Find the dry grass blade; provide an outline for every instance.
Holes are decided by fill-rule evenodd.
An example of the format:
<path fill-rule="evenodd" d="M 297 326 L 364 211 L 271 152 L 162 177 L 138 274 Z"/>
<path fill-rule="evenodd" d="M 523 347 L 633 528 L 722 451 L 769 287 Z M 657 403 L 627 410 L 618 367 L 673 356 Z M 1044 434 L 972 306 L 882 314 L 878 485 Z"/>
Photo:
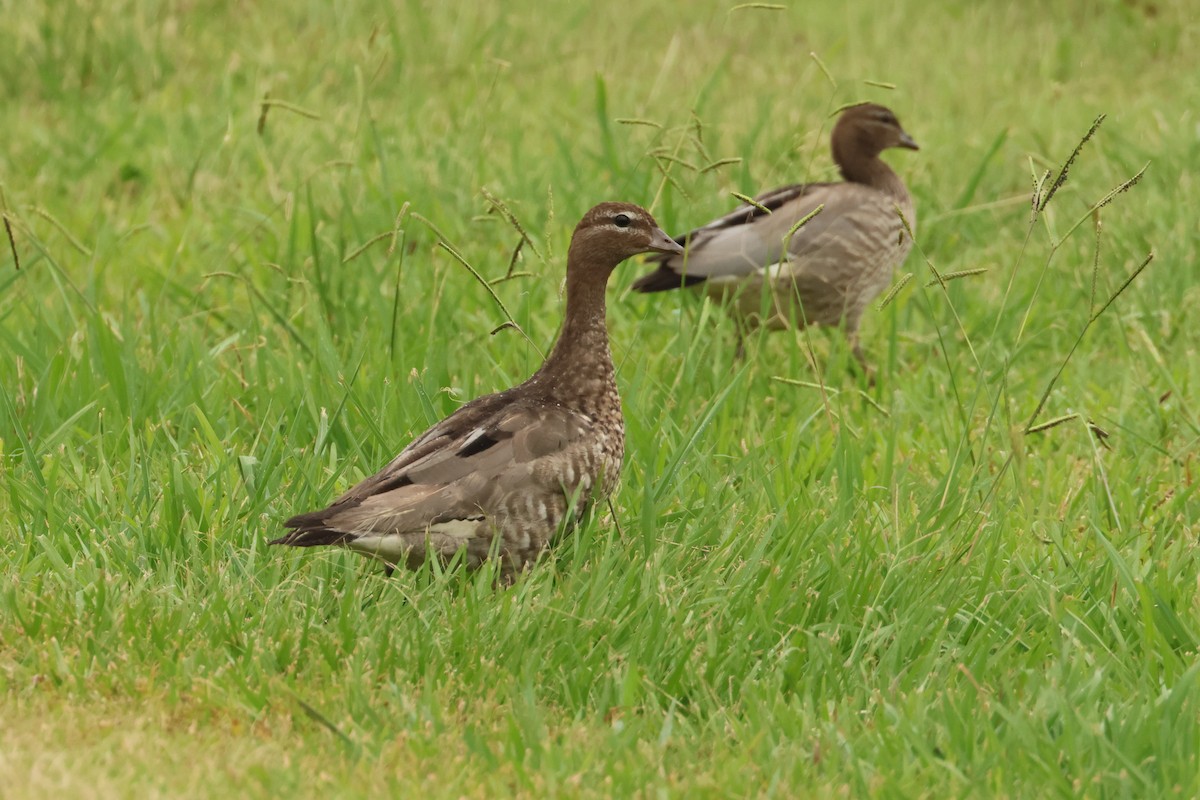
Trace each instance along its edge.
<path fill-rule="evenodd" d="M 820 384 L 820 383 L 778 376 L 771 376 L 771 380 L 777 382 L 798 387 L 815 389 L 822 392 L 826 396 L 835 396 L 841 394 L 842 390 Z M 867 393 L 858 388 L 852 391 L 886 417 L 891 417 L 890 412 L 881 405 Z"/>
<path fill-rule="evenodd" d="M 828 392 L 830 394 L 838 394 L 841 390 L 831 387 L 826 387 L 819 383 L 780 376 L 772 376 L 771 380 L 781 383 L 806 388 L 816 389 Z"/>
<path fill-rule="evenodd" d="M 731 191 L 730 194 L 743 203 L 754 207 L 766 214 L 771 214 L 772 211 L 752 197 L 736 191 Z"/>
<path fill-rule="evenodd" d="M 1151 262 L 1155 258 L 1155 254 L 1151 252 L 1146 257 L 1114 293 L 1110 297 L 1104 304 L 1090 319 L 1089 324 L 1096 321 L 1112 304 L 1123 293 Z"/>
<path fill-rule="evenodd" d="M 893 209 L 897 215 L 899 217 L 905 232 L 908 235 L 909 239 L 915 242 L 915 237 L 911 225 L 904 212 L 899 206 L 900 205 L 893 204 Z"/>
<path fill-rule="evenodd" d="M 355 249 L 343 258 L 342 263 L 348 263 L 359 256 L 373 245 L 386 239 L 390 239 L 390 243 L 385 255 L 389 257 L 394 254 L 401 234 L 402 234 L 401 223 L 409 208 L 409 203 L 405 202 L 398 213 L 390 230 L 377 234 Z"/>
<path fill-rule="evenodd" d="M 280 100 L 272 100 L 265 97 L 261 104 L 265 108 L 272 108 L 277 107 L 281 109 L 286 110 L 303 117 L 314 120 L 318 120 L 322 119 L 321 115 L 292 103 Z"/>
<path fill-rule="evenodd" d="M 404 231 L 401 227 L 401 222 L 408 212 L 410 205 L 406 200 L 402 205 L 395 219 L 391 233 L 392 235 L 392 241 L 387 251 L 387 256 L 390 257 L 395 253 L 403 236 Z"/>
<path fill-rule="evenodd" d="M 240 281 L 286 332 L 299 347 L 309 356 L 313 356 L 313 350 L 303 336 L 282 311 L 271 302 L 271 298 L 264 294 L 250 277 L 244 274 L 222 271 L 214 271 L 203 275 L 204 279 L 208 280 L 212 278 L 230 278 Z"/>
<path fill-rule="evenodd" d="M 514 275 L 515 266 L 520 256 L 520 254 L 525 242 L 524 238 L 519 239 L 512 253 L 506 272 L 506 278 L 511 277 Z"/>
<path fill-rule="evenodd" d="M 692 144 L 700 154 L 704 161 L 709 162 L 715 161 L 705 145 L 703 136 L 704 134 L 703 121 L 693 110 L 690 124 L 690 128 L 692 135 Z"/>
<path fill-rule="evenodd" d="M 877 305 L 878 310 L 882 310 L 890 304 L 900 292 L 911 280 L 915 275 L 910 272 L 906 272 L 900 279 L 884 296 L 880 303 Z"/>
<path fill-rule="evenodd" d="M 443 239 L 439 239 L 437 245 L 447 252 L 471 273 L 474 278 L 486 289 L 507 319 L 515 325 L 515 320 L 499 296 L 488 281 L 469 263 L 461 253 Z"/>
<path fill-rule="evenodd" d="M 92 251 L 81 242 L 57 219 L 45 209 L 39 206 L 33 206 L 29 209 L 34 213 L 51 223 L 67 240 L 77 251 L 86 256 L 92 256 Z"/>
<path fill-rule="evenodd" d="M 539 359 L 545 360 L 545 354 L 523 329 L 520 325 L 510 320 L 501 324 L 490 331 L 489 335 L 494 336 L 505 330 L 515 330 L 533 349 Z"/>
<path fill-rule="evenodd" d="M 1089 418 L 1086 422 L 1087 428 L 1099 444 L 1106 449 L 1111 449 L 1110 445 L 1108 445 L 1107 440 L 1111 434 L 1106 430 L 1101 427 Z"/>
<path fill-rule="evenodd" d="M 630 125 L 636 125 L 652 127 L 660 130 L 664 127 L 660 123 L 650 120 L 635 118 L 618 118 L 614 120 L 619 124 Z"/>
<path fill-rule="evenodd" d="M 972 269 L 964 270 L 947 273 L 934 273 L 938 276 L 933 280 L 928 282 L 924 286 L 929 287 L 943 284 L 947 282 L 967 277 L 983 274 L 989 272 L 988 268 L 976 268 Z"/>
<path fill-rule="evenodd" d="M 654 161 L 656 167 L 662 175 L 664 180 L 664 184 L 669 184 L 686 199 L 691 200 L 691 195 L 686 190 L 670 173 L 669 169 L 655 156 Z"/>
<path fill-rule="evenodd" d="M 268 102 L 269 96 L 269 92 L 264 94 L 260 106 L 260 113 L 256 127 L 256 131 L 259 136 L 263 135 L 270 106 Z"/>
<path fill-rule="evenodd" d="M 704 123 L 700 116 L 692 109 L 689 121 L 689 126 L 697 142 L 703 144 Z"/>
<path fill-rule="evenodd" d="M 778 11 L 787 10 L 787 6 L 783 5 L 754 2 L 749 3 L 745 3 L 733 6 L 729 12 L 752 9 L 761 10 Z"/>
<path fill-rule="evenodd" d="M 818 67 L 829 82 L 832 88 L 836 90 L 838 86 L 837 82 L 830 71 L 818 55 L 814 52 L 810 52 L 809 56 Z"/>
<path fill-rule="evenodd" d="M 430 229 L 441 241 L 448 241 L 449 239 L 433 222 L 419 213 L 413 212 L 411 216 L 416 220 L 420 222 Z"/>
<path fill-rule="evenodd" d="M 311 120 L 321 120 L 320 115 L 297 105 L 284 101 L 270 99 L 269 94 L 265 94 L 260 104 L 260 114 L 257 123 L 257 133 L 261 136 L 264 132 L 268 114 L 271 108 L 277 107 Z"/>
<path fill-rule="evenodd" d="M 958 310 L 946 290 L 944 279 L 913 235 L 909 221 L 897 205 L 895 210 L 900 219 L 905 231 L 912 238 L 914 250 L 919 256 L 941 287 L 951 313 L 975 364 L 980 365 L 980 359 L 973 342 Z M 937 333 L 940 341 L 942 337 L 942 332 L 940 326 Z M 952 387 L 957 391 L 956 385 L 952 383 Z"/>
<path fill-rule="evenodd" d="M 293 698 L 309 718 L 331 732 L 340 740 L 353 752 L 357 752 L 357 748 L 354 742 L 331 721 L 314 707 L 297 696 L 293 696 Z"/>
<path fill-rule="evenodd" d="M 486 189 L 481 189 L 481 193 L 486 201 L 515 229 L 539 259 L 546 261 L 536 244 L 506 204 Z"/>
<path fill-rule="evenodd" d="M 686 160 L 664 152 L 652 152 L 650 155 L 655 159 L 677 164 L 686 168 L 694 172 L 698 172 L 699 168 L 694 164 Z"/>
<path fill-rule="evenodd" d="M 701 174 L 717 169 L 724 166 L 741 163 L 743 159 L 739 157 L 732 157 L 718 160 L 707 165 L 699 170 Z"/>
<path fill-rule="evenodd" d="M 1036 221 L 1040 209 L 1040 205 L 1044 187 L 1049 180 L 1051 175 L 1051 170 L 1046 170 L 1039 176 L 1035 171 L 1033 174 L 1033 189 L 1030 200 L 1031 207 L 1030 220 L 1031 224 Z M 1031 171 L 1033 167 L 1031 158 L 1030 163 Z"/>
<path fill-rule="evenodd" d="M 1060 170 L 1058 175 L 1045 194 L 1037 205 L 1037 212 L 1044 210 L 1052 198 L 1068 179 L 1070 169 L 1086 144 L 1095 134 L 1107 116 L 1101 113 L 1095 120 L 1087 132 L 1077 145 Z"/>
<path fill-rule="evenodd" d="M 807 224 L 824 210 L 825 204 L 820 204 L 809 213 L 792 225 L 783 237 L 784 247 L 787 248 L 790 241 L 797 231 Z"/>
<path fill-rule="evenodd" d="M 1118 195 L 1127 191 L 1139 182 L 1150 165 L 1148 161 L 1136 174 L 1112 190 L 1093 207 L 1092 212 L 1097 211 L 1112 202 Z"/>
<path fill-rule="evenodd" d="M 357 258 L 374 244 L 381 241 L 392 238 L 395 232 L 390 230 L 375 235 L 353 250 L 343 258 L 342 263 L 345 264 Z"/>
<path fill-rule="evenodd" d="M 443 239 L 439 239 L 437 245 L 446 251 L 465 268 L 470 272 L 477 282 L 484 287 L 507 319 L 507 321 L 493 330 L 492 334 L 507 328 L 512 328 L 518 331 L 534 349 L 540 357 L 545 357 L 542 352 L 516 321 L 490 283 L 486 281 L 478 271 L 452 246 Z"/>
<path fill-rule="evenodd" d="M 1029 434 L 1042 432 L 1058 426 L 1079 417 L 1078 413 L 1070 413 L 1027 428 L 1025 433 Z"/>
<path fill-rule="evenodd" d="M 1103 314 L 1146 268 L 1154 258 L 1154 254 L 1150 253 L 1110 297 L 1099 310 L 1094 313 L 1084 325 L 1080 333 L 1045 389 L 1035 409 L 1026 425 L 1025 429 L 1028 433 L 1048 400 L 1050 394 L 1081 342 L 1092 325 Z"/>
<path fill-rule="evenodd" d="M 505 275 L 504 275 L 489 282 L 494 286 L 513 279 L 525 277 L 533 277 L 534 273 L 527 271 L 516 272 L 515 268 L 526 240 L 521 237 L 518 241 L 512 253 Z"/>
<path fill-rule="evenodd" d="M 674 145 L 670 147 L 656 147 L 647 151 L 645 155 L 650 158 L 654 166 L 662 176 L 652 199 L 647 206 L 652 212 L 656 209 L 667 186 L 671 186 L 685 198 L 690 200 L 690 193 L 671 175 L 670 164 L 673 162 L 660 160 L 659 155 L 666 155 L 678 159 L 688 145 L 692 145 L 706 164 L 714 161 L 703 144 L 703 123 L 693 110 L 690 120 L 682 131 L 674 130 L 677 134 Z"/>
<path fill-rule="evenodd" d="M 1055 251 L 1064 242 L 1083 224 L 1098 211 L 1112 202 L 1118 196 L 1138 184 L 1148 168 L 1149 162 L 1140 171 L 1110 191 L 1102 198 L 1089 208 L 1087 212 L 1074 223 L 1059 240 L 1054 247 Z"/>
<path fill-rule="evenodd" d="M 403 242 L 405 238 L 405 230 L 399 226 L 410 206 L 409 202 L 404 202 L 394 221 L 392 233 L 393 237 L 386 254 L 389 259 L 398 252 L 399 256 L 396 260 L 395 276 L 393 288 L 389 342 L 389 356 L 394 359 L 400 334 L 401 284 L 403 275 L 405 251 L 403 247 Z"/>
<path fill-rule="evenodd" d="M 20 271 L 20 263 L 18 253 L 15 242 L 15 238 L 10 220 L 7 214 L 3 214 L 3 220 L 13 259 L 15 268 Z"/>

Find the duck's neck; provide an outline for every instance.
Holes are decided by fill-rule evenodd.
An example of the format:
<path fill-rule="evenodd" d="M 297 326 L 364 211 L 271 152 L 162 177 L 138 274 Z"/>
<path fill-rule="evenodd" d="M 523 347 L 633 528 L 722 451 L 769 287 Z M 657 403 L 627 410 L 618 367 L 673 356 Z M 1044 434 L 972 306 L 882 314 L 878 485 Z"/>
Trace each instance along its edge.
<path fill-rule="evenodd" d="M 871 145 L 854 136 L 853 132 L 835 128 L 829 149 L 833 151 L 833 160 L 841 173 L 842 178 L 851 184 L 861 184 L 887 193 L 898 201 L 904 201 L 908 196 L 908 191 L 900 177 L 888 165 Z"/>
<path fill-rule="evenodd" d="M 845 181 L 866 185 L 887 193 L 898 200 L 902 200 L 908 197 L 908 192 L 902 180 L 889 165 L 876 155 L 868 155 L 861 153 L 842 154 L 835 152 L 835 160 Z"/>
<path fill-rule="evenodd" d="M 601 396 L 611 387 L 615 392 L 614 369 L 607 335 L 605 294 L 606 280 L 597 273 L 580 274 L 569 272 L 566 293 L 566 309 L 563 327 L 552 351 L 541 368 L 532 379 L 548 396 L 557 401 L 570 404 Z"/>

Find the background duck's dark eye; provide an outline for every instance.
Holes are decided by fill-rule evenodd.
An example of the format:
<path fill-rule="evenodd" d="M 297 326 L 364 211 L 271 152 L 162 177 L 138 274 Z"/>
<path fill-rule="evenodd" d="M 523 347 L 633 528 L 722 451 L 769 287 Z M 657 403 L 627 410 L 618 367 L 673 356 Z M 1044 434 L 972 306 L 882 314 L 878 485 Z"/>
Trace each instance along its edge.
<path fill-rule="evenodd" d="M 623 213 L 614 216 L 613 221 L 616 226 L 620 228 L 626 228 L 630 226 L 631 220 L 629 216 Z"/>

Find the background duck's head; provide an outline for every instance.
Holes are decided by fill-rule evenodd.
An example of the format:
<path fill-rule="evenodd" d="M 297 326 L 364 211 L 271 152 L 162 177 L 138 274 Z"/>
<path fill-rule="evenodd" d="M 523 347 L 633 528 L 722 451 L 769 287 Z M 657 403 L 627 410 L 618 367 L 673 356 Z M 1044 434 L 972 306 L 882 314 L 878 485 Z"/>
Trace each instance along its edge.
<path fill-rule="evenodd" d="M 832 133 L 832 150 L 835 161 L 840 164 L 851 163 L 857 160 L 876 158 L 883 150 L 895 147 L 918 150 L 918 145 L 902 127 L 896 115 L 889 108 L 873 103 L 863 103 L 848 107 L 842 111 Z"/>

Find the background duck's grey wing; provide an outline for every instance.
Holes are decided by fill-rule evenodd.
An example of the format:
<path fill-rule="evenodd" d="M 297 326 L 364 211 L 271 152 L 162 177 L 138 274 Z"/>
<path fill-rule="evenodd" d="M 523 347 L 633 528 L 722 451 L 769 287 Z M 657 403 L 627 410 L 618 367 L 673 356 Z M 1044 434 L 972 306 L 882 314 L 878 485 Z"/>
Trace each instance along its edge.
<path fill-rule="evenodd" d="M 742 204 L 729 213 L 706 224 L 690 232 L 678 240 L 682 244 L 704 239 L 703 234 L 750 224 L 757 220 L 775 213 L 788 204 L 828 184 L 791 184 L 762 193 L 754 198 L 755 204 Z M 652 260 L 663 260 L 669 258 L 679 258 L 668 254 L 657 256 Z"/>
<path fill-rule="evenodd" d="M 666 254 L 655 256 L 647 261 L 660 265 L 657 270 L 638 279 L 632 287 L 639 292 L 655 292 L 695 284 L 714 277 L 743 275 L 780 260 L 784 256 L 783 239 L 792 225 L 814 209 L 823 201 L 817 197 L 832 184 L 795 184 L 774 189 L 755 198 L 757 205 L 744 204 L 725 215 L 675 240 L 687 247 L 683 255 Z"/>

